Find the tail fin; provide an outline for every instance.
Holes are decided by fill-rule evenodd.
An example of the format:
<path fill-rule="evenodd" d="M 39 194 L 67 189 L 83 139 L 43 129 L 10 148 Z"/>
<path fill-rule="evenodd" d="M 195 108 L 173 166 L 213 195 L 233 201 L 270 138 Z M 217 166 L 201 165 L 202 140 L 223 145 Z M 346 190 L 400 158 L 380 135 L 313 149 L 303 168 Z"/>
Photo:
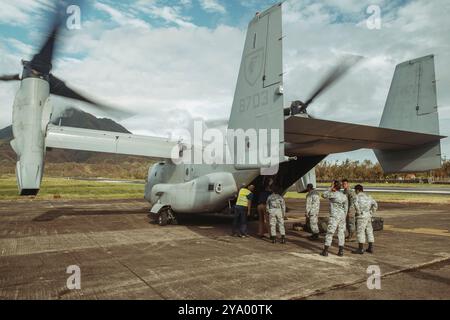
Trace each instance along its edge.
<path fill-rule="evenodd" d="M 261 13 L 257 14 L 249 24 L 232 109 L 228 128 L 235 130 L 241 129 L 245 131 L 249 129 L 267 129 L 270 136 L 272 128 L 280 131 L 276 141 L 279 146 L 279 156 L 284 158 L 284 120 L 283 109 L 284 105 L 283 92 L 282 33 L 282 12 L 280 3 Z M 269 145 L 271 139 L 267 139 Z"/>
<path fill-rule="evenodd" d="M 380 127 L 385 128 L 416 132 L 428 134 L 439 135 L 439 120 L 437 102 L 434 59 L 433 55 L 420 58 L 399 64 L 396 68 L 394 76 L 380 125 Z M 386 173 L 401 172 L 416 172 L 425 171 L 441 167 L 441 147 L 440 142 L 434 142 L 414 149 L 398 151 L 375 151 L 377 157 L 384 170 Z"/>

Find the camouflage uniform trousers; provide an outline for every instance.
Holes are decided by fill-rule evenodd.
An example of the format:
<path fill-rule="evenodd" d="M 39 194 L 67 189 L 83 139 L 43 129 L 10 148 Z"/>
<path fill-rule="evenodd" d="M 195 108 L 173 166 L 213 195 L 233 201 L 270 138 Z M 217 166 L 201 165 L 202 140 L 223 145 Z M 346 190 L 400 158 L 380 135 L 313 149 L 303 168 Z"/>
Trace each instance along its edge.
<path fill-rule="evenodd" d="M 312 234 L 318 234 L 320 233 L 318 225 L 318 213 L 313 213 L 311 212 L 308 217 L 309 221 L 309 223 Z"/>
<path fill-rule="evenodd" d="M 347 230 L 349 234 L 349 238 L 352 238 L 355 234 L 357 230 L 355 212 L 351 209 L 355 207 L 354 206 L 356 199 L 356 195 L 354 191 L 350 190 L 345 190 L 344 193 L 347 196 L 348 202 L 346 210 L 347 210 L 346 220 L 346 224 Z"/>
<path fill-rule="evenodd" d="M 357 230 L 356 224 L 356 220 L 355 215 L 353 212 L 349 212 L 347 215 L 346 220 L 347 231 L 349 232 L 349 236 L 353 236 Z"/>
<path fill-rule="evenodd" d="M 330 247 L 332 243 L 333 237 L 337 229 L 338 233 L 338 238 L 339 246 L 344 246 L 345 244 L 345 238 L 346 222 L 345 215 L 343 214 L 337 214 L 330 216 L 325 241 L 325 246 Z"/>
<path fill-rule="evenodd" d="M 284 236 L 286 235 L 285 230 L 283 213 L 281 212 L 277 212 L 275 213 L 271 213 L 269 216 L 270 226 L 271 232 L 271 236 L 274 237 L 276 236 L 276 231 L 277 225 L 281 235 Z"/>
<path fill-rule="evenodd" d="M 369 243 L 373 243 L 375 242 L 372 224 L 372 217 L 370 214 L 366 214 L 357 217 L 357 235 L 358 243 L 362 244 L 366 243 L 366 235 L 367 237 L 367 242 Z"/>

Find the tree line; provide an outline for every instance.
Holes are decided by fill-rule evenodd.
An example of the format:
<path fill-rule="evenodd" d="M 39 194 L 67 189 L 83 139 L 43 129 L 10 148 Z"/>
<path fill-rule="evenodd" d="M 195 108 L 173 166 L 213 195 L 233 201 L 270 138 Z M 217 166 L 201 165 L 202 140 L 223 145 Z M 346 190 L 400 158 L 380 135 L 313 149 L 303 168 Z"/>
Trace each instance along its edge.
<path fill-rule="evenodd" d="M 439 169 L 421 173 L 399 174 L 391 174 L 387 175 L 383 173 L 382 166 L 378 163 L 374 163 L 370 160 L 360 161 L 353 161 L 348 159 L 342 162 L 335 161 L 337 162 L 322 161 L 316 168 L 316 172 L 317 180 L 322 181 L 328 181 L 339 178 L 346 178 L 353 181 L 371 181 L 394 180 L 405 180 L 428 179 L 435 181 L 450 181 L 450 160 L 444 160 L 443 166 Z"/>

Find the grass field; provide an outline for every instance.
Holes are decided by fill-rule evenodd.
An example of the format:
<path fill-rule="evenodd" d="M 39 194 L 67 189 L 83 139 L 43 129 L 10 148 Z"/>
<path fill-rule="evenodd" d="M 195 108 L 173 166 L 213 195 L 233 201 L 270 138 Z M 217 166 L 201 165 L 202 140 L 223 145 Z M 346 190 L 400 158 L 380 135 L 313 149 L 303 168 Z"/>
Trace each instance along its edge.
<path fill-rule="evenodd" d="M 44 178 L 40 192 L 36 199 L 39 200 L 46 200 L 58 198 L 63 199 L 142 199 L 144 195 L 144 184 L 107 183 L 102 182 L 80 181 L 70 180 L 63 178 Z M 15 177 L 0 177 L 0 200 L 13 200 L 24 199 L 18 195 L 18 191 Z"/>
<path fill-rule="evenodd" d="M 39 200 L 64 199 L 143 199 L 145 184 L 115 183 L 88 181 L 71 180 L 64 178 L 44 178 L 39 195 L 34 199 Z M 373 193 L 372 195 L 378 202 L 425 203 L 429 203 L 450 204 L 450 196 L 442 195 L 430 195 L 395 193 Z M 16 200 L 25 198 L 18 196 L 16 181 L 15 176 L 0 176 L 0 200 Z M 299 194 L 295 192 L 288 192 L 285 198 L 292 199 L 304 199 L 306 194 Z M 423 188 L 426 185 L 401 185 L 399 186 L 415 188 L 419 186 Z M 390 184 L 388 186 L 396 186 Z"/>

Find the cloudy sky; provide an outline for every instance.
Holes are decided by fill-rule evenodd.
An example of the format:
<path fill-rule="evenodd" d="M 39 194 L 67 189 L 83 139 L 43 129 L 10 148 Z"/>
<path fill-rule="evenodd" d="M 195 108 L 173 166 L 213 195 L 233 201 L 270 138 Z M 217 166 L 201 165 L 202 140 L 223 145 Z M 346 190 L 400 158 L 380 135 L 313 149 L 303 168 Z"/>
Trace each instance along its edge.
<path fill-rule="evenodd" d="M 225 119 L 229 116 L 248 22 L 256 13 L 275 3 L 267 0 L 131 0 L 125 1 L 91 0 L 82 11 L 82 29 L 65 33 L 54 64 L 53 73 L 75 87 L 105 102 L 135 111 L 138 115 L 121 123 L 135 134 L 169 136 L 175 128 L 187 128 L 193 119 Z M 450 1 L 446 0 L 288 0 L 283 4 L 284 26 L 284 55 L 286 106 L 293 100 L 306 98 L 323 76 L 345 53 L 365 56 L 363 62 L 309 108 L 314 116 L 326 119 L 378 126 L 396 63 L 434 53 L 436 57 L 436 69 L 442 134 L 450 135 Z M 50 0 L 0 0 L 0 74 L 15 73 L 21 70 L 20 62 L 22 58 L 29 59 L 42 42 Z M 18 83 L 0 83 L 0 128 L 11 124 L 13 99 Z M 381 8 L 381 29 L 369 29 L 366 23 L 371 14 L 366 11 L 372 4 Z M 359 151 L 335 156 L 330 159 L 374 159 L 372 151 Z M 69 100 L 53 99 L 56 106 L 79 105 Z M 443 144 L 443 154 L 450 159 L 450 142 L 448 138 Z"/>

